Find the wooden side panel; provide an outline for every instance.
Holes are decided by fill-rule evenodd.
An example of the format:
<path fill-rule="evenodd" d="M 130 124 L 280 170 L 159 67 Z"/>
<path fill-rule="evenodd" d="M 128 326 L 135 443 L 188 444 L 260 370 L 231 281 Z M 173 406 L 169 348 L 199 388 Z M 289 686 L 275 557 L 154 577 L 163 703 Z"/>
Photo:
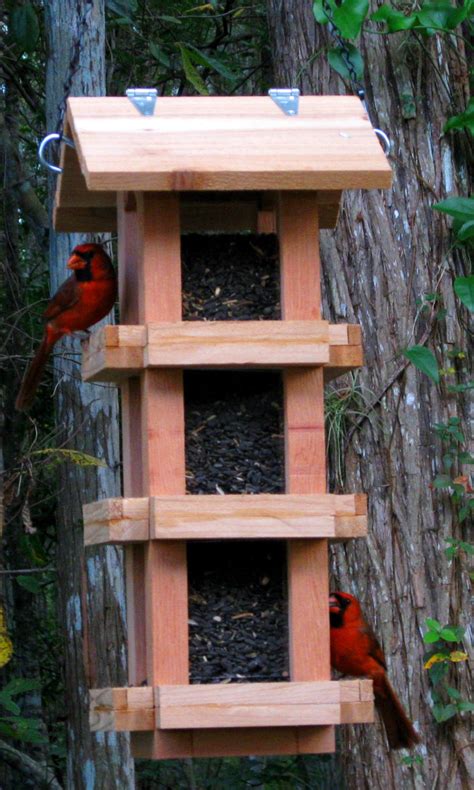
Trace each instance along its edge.
<path fill-rule="evenodd" d="M 285 755 L 327 753 L 335 751 L 335 732 L 333 726 L 321 726 L 317 727 L 260 727 L 257 734 L 255 728 L 239 728 L 237 737 L 225 729 L 210 729 L 196 730 L 193 735 L 194 747 L 194 757 L 246 756 L 250 754 L 255 755 Z"/>
<path fill-rule="evenodd" d="M 295 540 L 288 544 L 289 636 L 290 680 L 325 680 L 330 678 L 329 646 L 328 579 L 328 550 L 326 540 L 302 541 Z M 282 318 L 286 320 L 321 320 L 319 240 L 319 218 L 316 197 L 310 194 L 281 192 L 279 197 L 278 220 L 280 251 Z M 286 494 L 324 493 L 326 488 L 323 375 L 322 368 L 284 370 Z M 305 750 L 310 748 L 311 736 L 309 730 L 304 730 Z"/>
<path fill-rule="evenodd" d="M 192 199 L 203 193 L 184 194 L 181 201 L 181 233 L 190 233 L 210 231 L 228 233 L 247 231 L 262 233 L 276 233 L 276 214 L 274 202 L 271 197 L 267 201 L 267 196 L 273 196 L 271 192 L 264 193 L 263 203 L 259 205 L 258 193 L 253 192 L 241 193 L 221 193 L 204 193 L 201 200 Z M 58 195 L 64 203 L 54 206 L 54 226 L 57 231 L 79 232 L 100 231 L 117 232 L 117 218 L 116 209 L 117 193 L 89 191 L 79 168 L 77 154 L 73 151 L 73 162 L 72 166 L 67 163 L 64 173 L 68 179 L 61 184 Z M 341 195 L 340 191 L 318 191 L 318 200 L 320 204 L 320 228 L 332 228 L 336 225 Z M 227 194 L 232 200 L 224 199 Z M 220 201 L 213 198 L 217 195 Z"/>

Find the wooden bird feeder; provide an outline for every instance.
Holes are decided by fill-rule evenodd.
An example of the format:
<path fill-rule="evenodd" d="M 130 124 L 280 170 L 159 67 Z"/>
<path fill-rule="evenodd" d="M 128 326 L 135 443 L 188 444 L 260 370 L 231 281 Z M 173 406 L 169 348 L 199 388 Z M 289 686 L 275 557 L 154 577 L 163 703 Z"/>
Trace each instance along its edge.
<path fill-rule="evenodd" d="M 91 727 L 95 730 L 131 730 L 133 754 L 138 757 L 170 758 L 257 754 L 327 753 L 335 749 L 335 724 L 373 721 L 373 700 L 370 680 L 330 681 L 328 594 L 328 542 L 366 535 L 366 496 L 326 494 L 323 382 L 363 364 L 359 326 L 330 324 L 321 318 L 319 228 L 334 227 L 343 189 L 390 187 L 391 170 L 359 99 L 347 96 L 317 97 L 301 97 L 298 116 L 288 117 L 267 97 L 214 97 L 158 98 L 153 116 L 142 116 L 127 98 L 71 98 L 68 102 L 66 132 L 76 148 L 64 147 L 55 205 L 55 226 L 58 231 L 118 231 L 120 326 L 105 326 L 94 333 L 83 355 L 84 380 L 116 382 L 122 389 L 123 497 L 84 505 L 86 545 L 119 543 L 125 546 L 128 626 L 129 687 L 91 690 Z M 232 539 L 287 539 L 290 681 L 281 683 L 189 684 L 186 542 L 191 539 Z M 185 495 L 183 370 L 189 368 L 281 368 L 283 374 L 286 493 L 278 495 Z M 183 231 L 278 232 L 280 250 L 282 321 L 182 322 L 180 235 Z"/>

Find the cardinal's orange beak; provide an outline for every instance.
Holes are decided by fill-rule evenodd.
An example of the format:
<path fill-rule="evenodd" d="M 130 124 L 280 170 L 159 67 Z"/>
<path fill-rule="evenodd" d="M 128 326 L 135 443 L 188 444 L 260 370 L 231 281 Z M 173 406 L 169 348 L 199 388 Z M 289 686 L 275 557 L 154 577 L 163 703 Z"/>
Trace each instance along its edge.
<path fill-rule="evenodd" d="M 336 596 L 331 594 L 329 597 L 329 605 L 330 611 L 337 612 L 341 611 L 341 606 L 340 602 L 337 598 Z"/>
<path fill-rule="evenodd" d="M 67 263 L 67 268 L 73 270 L 84 269 L 87 264 L 85 260 L 78 255 L 73 253 L 69 259 Z"/>

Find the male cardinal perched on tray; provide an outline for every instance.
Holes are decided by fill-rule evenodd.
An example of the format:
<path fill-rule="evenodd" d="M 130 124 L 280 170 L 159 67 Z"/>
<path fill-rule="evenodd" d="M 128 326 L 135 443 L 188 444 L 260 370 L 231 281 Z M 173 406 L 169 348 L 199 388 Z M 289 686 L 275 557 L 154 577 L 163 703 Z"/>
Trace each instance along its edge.
<path fill-rule="evenodd" d="M 366 677 L 373 680 L 375 704 L 383 720 L 389 745 L 391 749 L 410 748 L 419 743 L 420 739 L 388 680 L 386 673 L 386 664 L 383 652 L 374 634 L 364 619 L 359 602 L 354 596 L 343 592 L 331 592 L 329 598 L 331 663 L 332 667 L 341 673 L 358 677 Z"/>
<path fill-rule="evenodd" d="M 114 305 L 117 293 L 117 284 L 115 272 L 111 260 L 100 244 L 87 243 L 75 246 L 66 266 L 74 272 L 60 287 L 49 303 L 44 315 L 47 321 L 41 343 L 34 357 L 26 371 L 15 404 L 17 410 L 22 411 L 28 410 L 32 403 L 47 360 L 54 344 L 64 335 L 77 331 L 86 330 L 106 316 Z"/>

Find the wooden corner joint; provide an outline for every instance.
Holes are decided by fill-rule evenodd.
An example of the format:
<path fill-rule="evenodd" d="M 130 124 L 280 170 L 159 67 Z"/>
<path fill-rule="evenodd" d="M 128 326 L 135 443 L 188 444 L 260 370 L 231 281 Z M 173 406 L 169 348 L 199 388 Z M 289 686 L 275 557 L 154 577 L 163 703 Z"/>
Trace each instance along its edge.
<path fill-rule="evenodd" d="M 149 522 L 149 498 L 121 498 L 107 499 L 83 505 L 84 533 L 84 545 L 92 545 L 114 543 L 142 542 L 149 540 L 150 535 Z"/>

